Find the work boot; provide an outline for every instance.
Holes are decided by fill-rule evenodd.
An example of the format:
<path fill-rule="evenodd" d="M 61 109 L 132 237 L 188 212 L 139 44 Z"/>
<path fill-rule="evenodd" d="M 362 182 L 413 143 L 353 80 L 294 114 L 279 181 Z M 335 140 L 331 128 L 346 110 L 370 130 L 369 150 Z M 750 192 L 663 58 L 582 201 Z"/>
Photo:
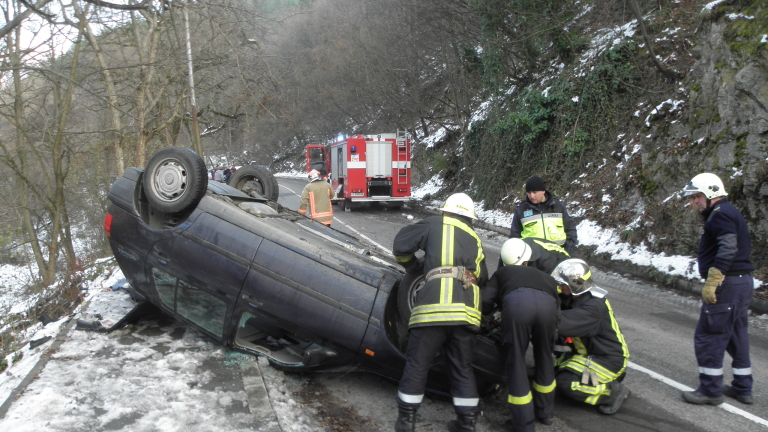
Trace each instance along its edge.
<path fill-rule="evenodd" d="M 474 432 L 477 419 L 479 413 L 474 413 L 466 415 L 458 415 L 457 420 L 451 420 L 448 424 L 448 430 L 451 432 Z"/>
<path fill-rule="evenodd" d="M 415 432 L 415 427 L 416 413 L 418 409 L 418 406 L 412 405 L 398 404 L 398 410 L 399 414 L 395 426 L 395 432 Z"/>
<path fill-rule="evenodd" d="M 719 405 L 723 403 L 723 396 L 708 396 L 697 390 L 696 391 L 682 392 L 683 399 L 687 402 L 694 404 L 704 404 Z"/>
<path fill-rule="evenodd" d="M 619 409 L 624 401 L 631 393 L 627 386 L 618 381 L 611 381 L 608 385 L 611 391 L 611 394 L 609 398 L 605 403 L 598 406 L 598 411 L 603 414 L 608 415 L 615 414 Z"/>
<path fill-rule="evenodd" d="M 728 385 L 723 385 L 722 390 L 722 394 L 729 397 L 733 398 L 744 404 L 753 404 L 753 397 L 750 395 L 743 395 L 738 393 L 734 390 L 732 386 Z"/>

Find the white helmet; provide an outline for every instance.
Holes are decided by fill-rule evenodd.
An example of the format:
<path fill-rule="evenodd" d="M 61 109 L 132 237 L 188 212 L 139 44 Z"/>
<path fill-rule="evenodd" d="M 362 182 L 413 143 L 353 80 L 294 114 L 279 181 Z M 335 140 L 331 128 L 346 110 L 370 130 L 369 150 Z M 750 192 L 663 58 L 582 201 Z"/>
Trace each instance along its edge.
<path fill-rule="evenodd" d="M 591 272 L 588 264 L 584 261 L 580 259 L 567 259 L 558 264 L 550 275 L 560 284 L 566 284 L 570 287 L 572 295 L 578 296 L 592 289 L 594 284 L 591 278 Z"/>
<path fill-rule="evenodd" d="M 714 198 L 727 196 L 723 183 L 717 175 L 710 173 L 703 173 L 694 177 L 684 189 L 684 196 L 689 196 L 697 193 L 701 193 L 705 195 L 707 199 L 714 199 Z"/>
<path fill-rule="evenodd" d="M 311 170 L 308 174 L 310 181 L 311 182 L 318 180 L 320 180 L 320 172 L 316 170 Z"/>
<path fill-rule="evenodd" d="M 465 216 L 473 219 L 477 219 L 474 207 L 474 202 L 469 196 L 463 193 L 458 193 L 450 196 L 446 201 L 441 211 L 453 213 L 461 216 Z"/>
<path fill-rule="evenodd" d="M 501 249 L 501 256 L 502 260 L 505 265 L 521 265 L 527 261 L 529 261 L 532 254 L 532 248 L 520 238 L 511 238 L 506 240 Z"/>

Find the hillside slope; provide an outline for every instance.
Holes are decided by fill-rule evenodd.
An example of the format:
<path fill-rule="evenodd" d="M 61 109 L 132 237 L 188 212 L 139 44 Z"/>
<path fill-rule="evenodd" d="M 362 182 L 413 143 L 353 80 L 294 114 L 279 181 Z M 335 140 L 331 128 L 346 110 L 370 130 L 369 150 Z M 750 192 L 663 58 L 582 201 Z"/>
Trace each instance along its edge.
<path fill-rule="evenodd" d="M 753 235 L 753 257 L 759 278 L 767 277 L 768 195 L 768 13 L 762 1 L 729 1 L 703 2 L 679 1 L 665 9 L 654 11 L 644 17 L 652 47 L 665 72 L 654 66 L 637 20 L 593 31 L 577 57 L 567 65 L 555 57 L 523 87 L 511 86 L 504 92 L 485 100 L 467 131 L 441 130 L 428 139 L 429 145 L 415 150 L 414 163 L 423 179 L 442 178 L 445 191 L 468 190 L 486 206 L 512 210 L 523 196 L 523 183 L 530 174 L 542 176 L 554 194 L 564 200 L 575 217 L 589 219 L 620 232 L 622 240 L 636 244 L 644 243 L 654 252 L 695 256 L 701 228 L 699 216 L 687 206 L 679 191 L 699 172 L 715 172 L 725 181 L 730 201 L 742 211 Z M 589 6 L 577 20 L 590 20 Z"/>

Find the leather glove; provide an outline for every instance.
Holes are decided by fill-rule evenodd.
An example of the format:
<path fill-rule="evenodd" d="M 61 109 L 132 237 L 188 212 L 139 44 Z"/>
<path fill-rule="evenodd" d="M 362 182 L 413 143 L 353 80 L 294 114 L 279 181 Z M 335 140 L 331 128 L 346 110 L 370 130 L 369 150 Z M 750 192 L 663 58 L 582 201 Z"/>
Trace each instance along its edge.
<path fill-rule="evenodd" d="M 710 267 L 708 271 L 708 275 L 706 280 L 702 292 L 702 297 L 704 301 L 708 304 L 716 304 L 716 297 L 715 292 L 719 285 L 723 282 L 725 277 L 722 272 L 718 269 L 714 267 Z"/>

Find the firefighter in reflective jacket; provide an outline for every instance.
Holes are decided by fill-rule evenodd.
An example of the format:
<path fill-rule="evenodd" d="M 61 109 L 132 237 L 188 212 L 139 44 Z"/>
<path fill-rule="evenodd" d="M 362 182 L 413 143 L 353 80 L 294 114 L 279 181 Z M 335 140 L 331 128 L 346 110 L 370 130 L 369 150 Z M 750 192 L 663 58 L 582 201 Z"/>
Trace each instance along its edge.
<path fill-rule="evenodd" d="M 298 212 L 308 216 L 312 219 L 325 225 L 330 226 L 333 219 L 333 213 L 331 201 L 336 196 L 330 184 L 323 180 L 320 174 L 317 170 L 312 170 L 309 174 L 310 183 L 305 186 L 302 192 L 301 199 L 301 203 Z"/>
<path fill-rule="evenodd" d="M 556 331 L 559 305 L 558 282 L 548 274 L 528 265 L 531 256 L 529 247 L 519 239 L 508 239 L 501 248 L 501 256 L 505 265 L 497 270 L 483 289 L 483 313 L 492 313 L 493 304 L 500 305 L 502 313 L 502 340 L 506 354 L 508 385 L 508 398 L 510 417 L 508 422 L 511 432 L 534 432 L 534 417 L 548 425 L 553 423 L 555 376 L 552 352 L 554 347 L 553 340 Z M 535 364 L 535 373 L 533 384 L 529 383 L 525 357 L 530 342 L 532 344 Z M 515 245 L 519 242 L 527 247 L 522 250 Z"/>
<path fill-rule="evenodd" d="M 558 329 L 560 338 L 566 338 L 570 345 L 556 347 L 556 351 L 565 351 L 556 363 L 557 371 L 556 378 L 558 390 L 569 398 L 598 406 L 598 412 L 609 415 L 617 412 L 624 400 L 630 395 L 630 391 L 622 382 L 628 362 L 629 352 L 623 335 L 604 290 L 593 286 L 589 266 L 581 259 L 569 259 L 558 265 L 551 275 L 558 281 L 560 289 L 564 296 Z"/>
<path fill-rule="evenodd" d="M 472 220 L 476 218 L 473 201 L 466 194 L 460 193 L 448 197 L 442 210 L 443 216 L 433 216 L 401 229 L 394 239 L 393 253 L 398 261 L 411 273 L 420 271 L 421 264 L 414 254 L 419 250 L 424 250 L 423 272 L 427 282 L 419 292 L 409 320 L 409 337 L 406 353 L 406 365 L 399 385 L 397 401 L 399 413 L 395 428 L 397 432 L 415 431 L 415 415 L 422 401 L 428 373 L 439 350 L 444 348 L 448 363 L 454 407 L 458 418 L 447 423 L 451 432 L 473 432 L 479 412 L 479 397 L 471 364 L 473 339 L 481 324 L 481 299 L 479 286 L 484 284 L 488 277 L 481 241 L 472 228 Z"/>
<path fill-rule="evenodd" d="M 510 238 L 536 238 L 548 240 L 563 246 L 566 252 L 572 253 L 577 243 L 577 231 L 574 221 L 569 215 L 564 205 L 545 189 L 544 182 L 540 177 L 535 176 L 529 178 L 526 183 L 526 199 L 516 207 L 510 231 Z"/>

